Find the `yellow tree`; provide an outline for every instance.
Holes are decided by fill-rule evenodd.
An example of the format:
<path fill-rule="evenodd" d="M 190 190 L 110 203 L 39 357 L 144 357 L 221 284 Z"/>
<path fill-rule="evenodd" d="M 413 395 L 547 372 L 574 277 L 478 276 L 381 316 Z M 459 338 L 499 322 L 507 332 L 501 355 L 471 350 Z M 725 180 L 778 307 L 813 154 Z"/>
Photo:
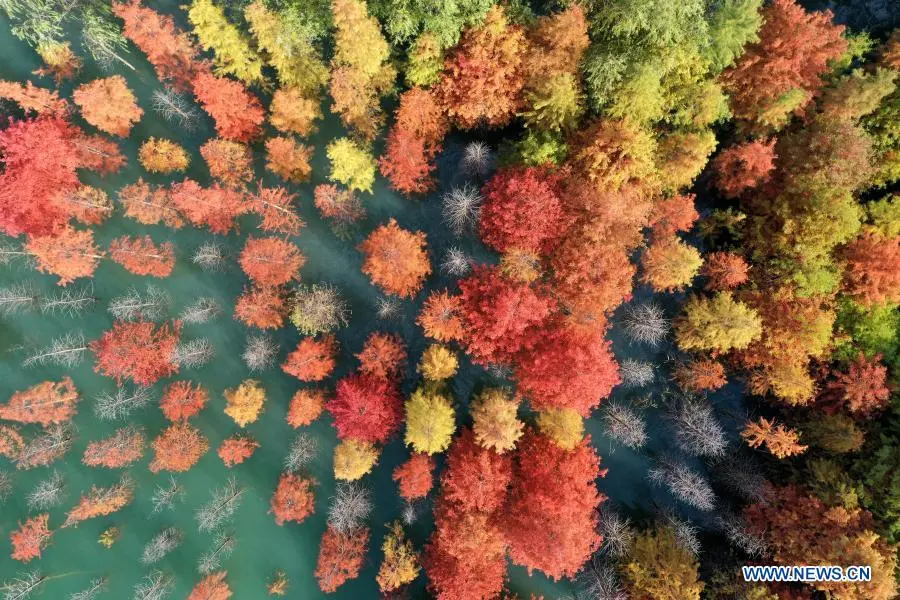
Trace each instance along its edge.
<path fill-rule="evenodd" d="M 149 172 L 167 174 L 186 170 L 190 161 L 187 151 L 181 146 L 170 140 L 151 137 L 141 145 L 138 154 L 141 165 Z"/>
<path fill-rule="evenodd" d="M 418 575 L 421 569 L 418 563 L 418 557 L 411 541 L 407 539 L 400 522 L 396 521 L 390 524 L 382 546 L 384 556 L 376 578 L 380 591 L 384 594 L 391 592 L 413 581 Z"/>
<path fill-rule="evenodd" d="M 714 350 L 723 352 L 733 349 L 744 349 L 762 334 L 762 322 L 757 312 L 742 302 L 735 300 L 729 292 L 721 292 L 712 297 L 695 296 L 690 299 L 685 307 L 685 314 L 678 319 L 675 324 L 676 339 L 680 348 L 684 350 Z"/>
<path fill-rule="evenodd" d="M 660 600 L 699 600 L 704 584 L 699 580 L 698 563 L 692 554 L 680 545 L 671 530 L 662 528 L 656 530 L 642 533 L 636 537 L 622 569 L 623 576 L 627 589 L 633 598 Z"/>
<path fill-rule="evenodd" d="M 379 453 L 374 444 L 370 442 L 351 439 L 344 439 L 336 446 L 334 452 L 334 474 L 336 479 L 351 481 L 359 479 L 371 471 L 377 462 Z"/>
<path fill-rule="evenodd" d="M 470 411 L 473 418 L 473 430 L 476 441 L 481 447 L 491 449 L 498 453 L 502 453 L 514 449 L 518 440 L 523 435 L 524 423 L 517 418 L 519 401 L 506 390 L 499 388 L 485 388 L 473 402 Z"/>
<path fill-rule="evenodd" d="M 222 8 L 218 7 L 210 0 L 193 0 L 187 15 L 203 49 L 214 51 L 216 56 L 216 69 L 219 74 L 229 74 L 248 84 L 263 81 L 262 62 L 238 28 L 228 21 Z"/>
<path fill-rule="evenodd" d="M 331 164 L 331 171 L 329 179 L 343 184 L 352 189 L 365 192 L 372 193 L 372 187 L 375 181 L 376 161 L 373 155 L 367 150 L 348 138 L 341 138 L 329 143 L 326 152 Z"/>
<path fill-rule="evenodd" d="M 698 272 L 703 263 L 700 253 L 696 248 L 685 243 L 674 234 L 653 240 L 650 246 L 641 257 L 641 263 L 643 271 L 642 280 L 658 292 L 665 292 L 678 291 L 689 285 Z"/>
<path fill-rule="evenodd" d="M 450 396 L 442 389 L 433 385 L 427 385 L 417 389 L 406 402 L 406 427 L 405 442 L 417 452 L 432 454 L 442 452 L 449 447 L 455 428 L 455 415 Z"/>
<path fill-rule="evenodd" d="M 582 416 L 576 410 L 569 408 L 549 408 L 539 412 L 536 420 L 539 430 L 560 447 L 566 450 L 572 450 L 579 444 L 584 436 L 584 428 Z"/>
<path fill-rule="evenodd" d="M 800 443 L 800 437 L 797 431 L 787 428 L 780 424 L 776 425 L 775 421 L 761 417 L 756 421 L 748 421 L 741 435 L 750 447 L 755 448 L 765 445 L 769 452 L 779 459 L 804 453 L 808 447 Z"/>
<path fill-rule="evenodd" d="M 223 412 L 229 416 L 241 427 L 256 421 L 264 405 L 266 398 L 265 392 L 260 381 L 249 379 L 242 382 L 237 388 L 224 390 L 227 405 Z"/>
<path fill-rule="evenodd" d="M 438 381 L 451 378 L 456 374 L 459 363 L 456 355 L 451 349 L 446 346 L 438 344 L 431 344 L 424 352 L 420 360 L 417 370 L 426 380 L 433 381 Z"/>

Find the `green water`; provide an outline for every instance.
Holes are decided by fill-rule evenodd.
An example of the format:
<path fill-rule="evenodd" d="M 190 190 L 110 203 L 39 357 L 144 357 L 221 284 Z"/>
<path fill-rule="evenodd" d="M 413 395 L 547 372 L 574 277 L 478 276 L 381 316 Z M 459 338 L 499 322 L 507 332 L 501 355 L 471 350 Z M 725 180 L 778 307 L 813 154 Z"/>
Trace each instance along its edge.
<path fill-rule="evenodd" d="M 21 368 L 21 346 L 42 345 L 68 331 L 79 331 L 94 340 L 113 324 L 105 302 L 135 286 L 140 290 L 151 281 L 173 297 L 172 317 L 201 296 L 215 298 L 225 312 L 207 325 L 184 325 L 183 339 L 208 338 L 218 352 L 214 362 L 195 370 L 183 370 L 176 378 L 200 382 L 210 393 L 211 403 L 193 422 L 209 438 L 211 451 L 188 473 L 175 476 L 187 492 L 186 500 L 173 511 L 151 516 L 153 488 L 168 481 L 168 474 L 153 475 L 147 468 L 149 456 L 128 470 L 138 485 L 134 502 L 118 513 L 57 532 L 42 558 L 24 566 L 9 558 L 9 542 L 0 545 L 0 582 L 37 567 L 47 575 L 75 573 L 44 585 L 43 597 L 57 600 L 86 587 L 91 577 L 109 576 L 109 589 L 104 598 L 125 600 L 145 574 L 158 567 L 174 575 L 177 582 L 172 598 L 184 598 L 199 579 L 196 560 L 211 546 L 214 534 L 199 534 L 193 514 L 231 474 L 247 490 L 231 527 L 237 537 L 237 549 L 224 564 L 235 599 L 266 599 L 265 584 L 275 569 L 285 570 L 290 580 L 289 598 L 324 598 L 312 576 L 334 482 L 331 454 L 337 440 L 327 415 L 305 430 L 319 441 L 320 455 L 307 471 L 317 480 L 315 515 L 300 524 L 276 525 L 267 511 L 285 453 L 296 432 L 285 423 L 286 405 L 299 384 L 276 367 L 260 376 L 269 397 L 262 417 L 244 430 L 263 445 L 246 463 L 227 470 L 213 450 L 240 429 L 224 413 L 223 391 L 252 376 L 240 359 L 247 330 L 231 317 L 231 307 L 247 281 L 233 259 L 225 272 L 209 274 L 193 266 L 188 259 L 202 242 L 218 239 L 235 255 L 255 225 L 255 218 L 243 219 L 239 233 L 223 237 L 188 227 L 174 232 L 161 226 L 146 227 L 116 215 L 95 230 L 101 246 L 123 234 L 149 234 L 157 242 L 171 239 L 177 246 L 178 261 L 172 276 L 162 280 L 134 276 L 110 261 L 103 261 L 92 282 L 99 302 L 94 312 L 80 318 L 46 317 L 33 313 L 0 321 L 0 399 L 41 381 L 70 375 L 84 398 L 74 421 L 78 428 L 77 441 L 65 459 L 49 467 L 20 472 L 0 457 L 0 468 L 14 472 L 14 493 L 0 509 L 0 537 L 4 540 L 28 514 L 24 499 L 33 486 L 55 468 L 65 476 L 68 488 L 64 504 L 51 510 L 50 528 L 60 527 L 65 514 L 91 485 L 110 485 L 121 473 L 82 466 L 79 461 L 87 443 L 107 436 L 124 423 L 97 421 L 91 409 L 95 395 L 116 389 L 113 381 L 93 373 L 90 360 L 69 372 L 58 367 Z M 335 118 L 329 116 L 309 142 L 316 147 L 312 182 L 291 188 L 299 195 L 299 211 L 308 225 L 295 240 L 307 258 L 302 274 L 303 282 L 329 282 L 340 288 L 353 309 L 350 325 L 338 332 L 342 356 L 331 382 L 356 368 L 354 356 L 371 330 L 395 331 L 408 342 L 410 361 L 402 389 L 408 394 L 416 383 L 414 367 L 427 343 L 414 321 L 417 305 L 430 290 L 455 285 L 436 270 L 446 248 L 453 244 L 486 261 L 492 258 L 473 237 L 458 240 L 440 223 L 440 190 L 419 202 L 406 199 L 388 190 L 382 178 L 365 201 L 369 216 L 347 240 L 337 237 L 312 207 L 312 187 L 327 180 L 324 147 L 330 139 L 345 134 Z M 415 301 L 405 301 L 403 318 L 387 323 L 376 319 L 374 305 L 379 293 L 360 272 L 361 258 L 355 247 L 369 231 L 392 215 L 404 228 L 426 231 L 435 272 Z M 150 95 L 161 87 L 142 55 L 134 50 L 127 58 L 138 71 L 121 70 L 146 114 L 121 146 L 130 161 L 122 171 L 104 179 L 86 175 L 84 182 L 101 187 L 110 194 L 141 176 L 155 184 L 169 179 L 144 173 L 136 160 L 137 145 L 150 136 L 173 138 L 190 150 L 193 161 L 187 176 L 206 184 L 210 180 L 197 148 L 214 133 L 208 118 L 191 134 L 172 128 L 151 110 Z M 672 503 L 671 497 L 647 484 L 645 474 L 649 457 L 672 446 L 657 415 L 651 415 L 652 440 L 644 454 L 615 448 L 601 434 L 597 419 L 586 424 L 610 474 L 598 484 L 614 505 L 639 514 Z M 386 523 L 399 517 L 402 507 L 390 472 L 409 455 L 399 439 L 386 446 L 374 473 L 366 478 L 373 490 L 376 507 L 370 521 L 372 536 L 367 562 L 359 578 L 342 586 L 332 599 L 378 598 L 375 576 L 381 559 L 380 544 Z M 10 35 L 8 22 L 0 18 L 0 78 L 24 82 L 41 64 L 32 49 Z M 139 561 L 144 545 L 161 529 L 174 526 L 185 533 L 184 543 L 151 569 Z M 554 598 L 573 592 L 569 582 L 553 583 L 511 566 L 509 588 L 525 597 L 534 592 Z M 492 381 L 491 375 L 465 362 L 452 384 L 460 423 L 468 422 L 466 406 L 473 389 Z M 0 285 L 29 280 L 45 293 L 55 290 L 55 279 L 22 266 L 0 270 Z M 440 161 L 441 187 L 449 187 L 458 177 L 457 166 L 464 139 L 449 139 Z M 166 425 L 159 409 L 153 403 L 131 418 L 152 438 Z M 653 354 L 624 344 L 612 331 L 617 356 L 663 361 L 667 348 Z M 430 504 L 426 504 L 410 535 L 420 548 L 431 531 Z M 108 551 L 95 542 L 102 531 L 113 525 L 122 528 L 122 538 Z M 61 92 L 68 97 L 74 85 L 101 75 L 88 58 L 77 80 L 64 85 Z M 290 326 L 275 333 L 284 357 L 300 337 Z M 174 1 L 154 2 L 154 8 L 175 14 L 183 26 L 183 15 Z M 263 171 L 262 153 L 255 147 L 257 174 L 270 186 L 279 183 Z M 738 400 L 737 390 L 730 389 L 716 401 L 733 408 Z M 422 576 L 412 588 L 413 597 L 427 597 Z M 617 390 L 613 396 L 626 400 L 635 394 Z M 157 400 L 165 382 L 154 388 Z"/>

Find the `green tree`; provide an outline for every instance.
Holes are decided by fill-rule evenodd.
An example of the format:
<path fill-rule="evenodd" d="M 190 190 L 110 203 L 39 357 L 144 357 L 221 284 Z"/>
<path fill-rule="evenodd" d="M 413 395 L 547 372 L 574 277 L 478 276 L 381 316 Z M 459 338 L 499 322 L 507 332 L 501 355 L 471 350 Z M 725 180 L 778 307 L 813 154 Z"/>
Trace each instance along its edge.
<path fill-rule="evenodd" d="M 710 350 L 725 351 L 745 348 L 762 334 L 762 321 L 757 312 L 742 302 L 735 300 L 729 292 L 721 292 L 712 297 L 693 296 L 685 306 L 685 313 L 675 323 L 676 338 L 680 348 L 684 350 Z"/>

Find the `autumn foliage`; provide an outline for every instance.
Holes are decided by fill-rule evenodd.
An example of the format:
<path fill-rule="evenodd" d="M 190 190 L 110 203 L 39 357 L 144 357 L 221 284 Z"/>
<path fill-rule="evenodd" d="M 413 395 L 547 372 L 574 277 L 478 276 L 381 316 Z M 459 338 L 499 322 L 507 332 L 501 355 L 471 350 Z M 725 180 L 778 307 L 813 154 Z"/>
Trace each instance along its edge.
<path fill-rule="evenodd" d="M 203 578 L 192 590 L 187 600 L 227 600 L 233 596 L 231 590 L 225 579 L 228 574 L 221 570 L 220 572 L 212 573 Z"/>
<path fill-rule="evenodd" d="M 101 487 L 93 486 L 89 492 L 82 495 L 76 506 L 70 510 L 62 527 L 68 527 L 89 519 L 111 514 L 120 510 L 126 506 L 133 500 L 134 492 L 134 483 L 126 477 L 110 487 Z"/>
<path fill-rule="evenodd" d="M 412 297 L 422 288 L 425 278 L 432 272 L 426 248 L 425 234 L 421 232 L 410 232 L 399 227 L 393 218 L 387 223 L 378 227 L 360 244 L 359 249 L 363 254 L 364 258 L 362 270 L 374 284 L 380 287 L 384 292 L 402 297 Z"/>
<path fill-rule="evenodd" d="M 169 276 L 174 268 L 175 260 L 174 247 L 171 242 L 163 242 L 157 246 L 149 236 L 138 237 L 123 236 L 112 241 L 109 252 L 111 259 L 122 266 L 131 273 L 164 278 Z"/>
<path fill-rule="evenodd" d="M 862 304 L 868 306 L 900 302 L 900 236 L 886 237 L 874 232 L 867 232 L 846 246 L 841 253 L 846 263 L 844 275 L 844 288 L 849 295 Z"/>
<path fill-rule="evenodd" d="M 80 230 L 67 226 L 55 234 L 35 235 L 29 238 L 25 245 L 26 252 L 34 257 L 39 271 L 59 276 L 58 285 L 65 286 L 79 278 L 92 276 L 98 265 L 99 260 L 104 257 L 103 253 L 95 243 L 93 232 L 89 230 Z"/>
<path fill-rule="evenodd" d="M 749 190 L 757 189 L 769 180 L 774 169 L 775 153 L 775 139 L 768 142 L 760 141 L 749 142 L 732 146 L 719 153 L 711 163 L 715 176 L 715 185 L 726 197 L 734 198 Z"/>
<path fill-rule="evenodd" d="M 355 356 L 360 362 L 359 372 L 378 378 L 389 380 L 398 376 L 404 368 L 407 357 L 406 346 L 398 336 L 374 331 L 366 340 L 360 353 Z"/>
<path fill-rule="evenodd" d="M 160 408 L 165 418 L 172 422 L 185 421 L 198 414 L 207 404 L 209 397 L 205 388 L 199 384 L 195 384 L 189 381 L 177 381 L 167 385 L 160 401 Z"/>
<path fill-rule="evenodd" d="M 149 466 L 151 472 L 156 473 L 160 471 L 183 472 L 190 470 L 208 450 L 209 445 L 207 440 L 200 431 L 186 422 L 172 424 L 152 442 L 154 457 Z"/>
<path fill-rule="evenodd" d="M 230 79 L 215 76 L 207 72 L 201 72 L 192 82 L 194 93 L 206 112 L 214 119 L 217 134 L 222 138 L 242 142 L 250 142 L 262 133 L 262 125 L 265 120 L 265 113 L 258 99 L 240 83 Z"/>
<path fill-rule="evenodd" d="M 295 245 L 285 240 L 273 237 L 259 238 L 250 237 L 247 241 L 240 255 L 239 260 L 242 269 L 255 284 L 261 286 L 278 286 L 299 278 L 299 271 L 306 259 Z"/>
<path fill-rule="evenodd" d="M 11 558 L 23 562 L 28 562 L 36 558 L 40 558 L 44 547 L 49 543 L 53 533 L 48 526 L 49 515 L 45 513 L 29 518 L 25 523 L 20 523 L 19 528 L 10 534 L 12 549 Z"/>
<path fill-rule="evenodd" d="M 359 575 L 365 555 L 370 535 L 369 529 L 364 527 L 348 533 L 341 533 L 329 527 L 323 535 L 320 543 L 317 564 L 314 574 L 321 590 L 326 593 L 334 592 L 347 581 L 354 579 Z"/>
<path fill-rule="evenodd" d="M 281 525 L 289 521 L 301 523 L 314 512 L 315 504 L 312 488 L 313 481 L 293 473 L 282 473 L 271 501 L 270 511 L 275 517 L 276 524 Z"/>
<path fill-rule="evenodd" d="M 38 423 L 45 427 L 53 423 L 60 423 L 70 421 L 77 412 L 77 404 L 81 399 L 72 379 L 65 376 L 60 382 L 47 381 L 40 383 L 25 390 L 14 392 L 5 405 L 0 405 L 0 419 L 25 423 Z"/>
<path fill-rule="evenodd" d="M 140 120 L 143 110 L 137 105 L 135 96 L 121 76 L 115 76 L 95 80 L 81 85 L 73 92 L 73 100 L 81 109 L 82 115 L 86 121 L 104 132 L 122 137 L 127 137 L 134 123 Z"/>
<path fill-rule="evenodd" d="M 111 436 L 105 439 L 89 443 L 84 452 L 83 461 L 85 465 L 96 467 L 115 468 L 126 467 L 140 460 L 144 454 L 146 442 L 144 433 L 137 429 L 126 427 L 118 430 Z"/>
<path fill-rule="evenodd" d="M 434 188 L 433 172 L 436 167 L 434 161 L 441 148 L 441 143 L 448 129 L 446 118 L 433 92 L 415 86 L 401 95 L 400 104 L 396 112 L 395 123 L 388 134 L 385 153 L 379 161 L 379 167 L 382 174 L 389 179 L 393 188 L 405 194 L 424 193 Z"/>
<path fill-rule="evenodd" d="M 247 436 L 236 435 L 223 441 L 216 452 L 226 467 L 231 467 L 235 465 L 240 464 L 252 456 L 256 449 L 259 448 L 259 443 Z"/>
<path fill-rule="evenodd" d="M 463 322 L 461 316 L 461 305 L 459 296 L 450 295 L 446 290 L 435 291 L 429 295 L 425 300 L 416 322 L 421 326 L 426 336 L 430 337 L 443 342 L 448 342 L 462 339 L 464 332 Z"/>
<path fill-rule="evenodd" d="M 119 381 L 130 380 L 139 385 L 151 385 L 161 378 L 170 376 L 178 372 L 178 366 L 171 357 L 180 339 L 180 323 L 176 320 L 172 325 L 165 323 L 160 325 L 150 322 L 128 322 L 116 321 L 111 329 L 104 333 L 102 337 L 89 344 L 90 349 L 95 353 L 96 359 L 94 371 Z"/>
<path fill-rule="evenodd" d="M 415 453 L 403 463 L 394 469 L 392 476 L 393 480 L 397 482 L 400 497 L 410 502 L 426 497 L 432 488 L 434 481 L 433 472 L 436 466 L 433 457 L 423 453 Z"/>
<path fill-rule="evenodd" d="M 318 339 L 310 337 L 306 337 L 299 342 L 295 350 L 288 354 L 286 360 L 282 365 L 282 371 L 303 381 L 311 382 L 319 381 L 329 376 L 335 366 L 338 347 L 336 339 L 331 335 L 326 335 Z"/>
<path fill-rule="evenodd" d="M 254 287 L 245 289 L 243 293 L 236 299 L 234 311 L 235 319 L 239 320 L 248 327 L 256 327 L 262 329 L 276 329 L 282 326 L 288 311 L 288 307 L 284 291 L 279 287 Z"/>
<path fill-rule="evenodd" d="M 324 391 L 313 389 L 299 389 L 292 397 L 288 408 L 288 412 L 286 418 L 288 424 L 295 428 L 306 426 L 317 420 L 323 411 L 326 399 Z"/>
<path fill-rule="evenodd" d="M 370 375 L 352 375 L 339 381 L 336 386 L 335 395 L 325 406 L 334 419 L 334 425 L 340 439 L 352 439 L 384 444 L 397 430 L 403 419 L 403 404 L 399 393 L 394 384 L 382 378 Z"/>
<path fill-rule="evenodd" d="M 481 240 L 501 253 L 513 249 L 536 251 L 546 254 L 552 249 L 553 243 L 564 228 L 564 217 L 559 196 L 557 179 L 545 170 L 533 167 L 500 169 L 483 188 L 484 201 L 481 212 L 480 229 Z"/>

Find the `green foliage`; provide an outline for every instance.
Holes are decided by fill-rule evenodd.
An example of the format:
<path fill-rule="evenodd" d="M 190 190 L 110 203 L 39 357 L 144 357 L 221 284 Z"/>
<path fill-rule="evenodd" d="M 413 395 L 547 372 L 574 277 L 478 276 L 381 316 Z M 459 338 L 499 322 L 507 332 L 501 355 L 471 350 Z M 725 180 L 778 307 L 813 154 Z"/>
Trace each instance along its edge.
<path fill-rule="evenodd" d="M 858 483 L 860 503 L 874 514 L 881 529 L 881 532 L 890 543 L 900 542 L 900 471 L 897 467 L 900 463 L 900 439 L 893 435 L 883 434 L 876 440 L 874 447 L 860 457 L 853 466 Z M 896 418 L 893 422 L 896 427 Z"/>
<path fill-rule="evenodd" d="M 900 235 L 900 195 L 894 194 L 872 202 L 866 205 L 866 209 L 871 226 L 883 237 L 888 238 Z"/>
<path fill-rule="evenodd" d="M 340 138 L 331 142 L 327 148 L 327 155 L 331 163 L 331 172 L 329 178 L 334 181 L 344 184 L 351 189 L 371 193 L 375 179 L 376 161 L 369 151 L 361 147 L 350 138 Z"/>
<path fill-rule="evenodd" d="M 859 450 L 864 441 L 864 433 L 852 418 L 842 413 L 829 414 L 824 413 L 814 415 L 812 419 L 803 426 L 803 441 L 833 454 L 844 454 Z"/>
<path fill-rule="evenodd" d="M 443 67 L 443 51 L 437 38 L 429 33 L 422 33 L 415 41 L 410 49 L 405 74 L 407 83 L 412 86 L 428 87 L 438 82 L 440 78 L 440 73 Z"/>
<path fill-rule="evenodd" d="M 541 80 L 534 90 L 527 92 L 527 101 L 531 109 L 522 114 L 527 126 L 539 129 L 558 131 L 574 129 L 584 111 L 584 101 L 577 78 L 569 73 L 559 73 L 548 79 Z"/>
<path fill-rule="evenodd" d="M 266 7 L 281 14 L 290 24 L 291 30 L 304 32 L 303 35 L 312 41 L 324 40 L 329 34 L 333 26 L 332 17 L 331 0 L 262 0 Z"/>
<path fill-rule="evenodd" d="M 423 32 L 433 35 L 444 50 L 458 43 L 462 28 L 480 24 L 486 13 L 494 4 L 493 0 L 370 0 L 369 5 L 370 11 L 382 22 L 385 32 L 393 44 L 398 45 L 409 42 Z"/>
<path fill-rule="evenodd" d="M 809 472 L 808 482 L 815 495 L 829 506 L 842 506 L 850 511 L 859 507 L 859 499 L 855 482 L 839 462 L 829 459 L 812 459 L 806 464 Z"/>
<path fill-rule="evenodd" d="M 847 70 L 857 61 L 861 59 L 874 48 L 875 42 L 868 32 L 850 32 L 848 29 L 843 36 L 847 43 L 847 49 L 839 58 L 834 60 L 829 63 L 834 73 L 841 73 Z"/>
<path fill-rule="evenodd" d="M 839 304 L 836 328 L 838 341 L 833 357 L 840 360 L 851 360 L 861 351 L 868 356 L 879 354 L 883 355 L 885 363 L 895 369 L 900 368 L 900 309 L 897 305 L 874 306 L 868 309 L 849 300 L 844 300 Z"/>
<path fill-rule="evenodd" d="M 875 157 L 873 162 L 876 171 L 874 184 L 883 186 L 900 178 L 900 89 L 896 89 L 893 93 L 883 100 L 877 110 L 862 119 L 861 123 L 871 138 Z"/>
<path fill-rule="evenodd" d="M 0 0 L 0 6 L 7 15 L 12 25 L 11 30 L 14 36 L 24 41 L 34 48 L 45 45 L 49 45 L 60 42 L 64 35 L 64 20 L 68 13 L 59 0 Z"/>
<path fill-rule="evenodd" d="M 704 54 L 708 58 L 712 72 L 719 72 L 730 66 L 741 53 L 745 44 L 757 40 L 757 32 L 762 23 L 762 18 L 759 11 L 762 5 L 762 0 L 719 0 L 712 5 L 709 20 L 710 43 L 704 50 Z"/>
<path fill-rule="evenodd" d="M 524 164 L 531 166 L 539 166 L 549 164 L 557 165 L 562 163 L 565 159 L 568 151 L 568 147 L 563 137 L 559 132 L 547 131 L 538 131 L 528 130 L 522 138 L 514 143 L 505 143 L 500 149 L 498 160 L 501 166 Z"/>

